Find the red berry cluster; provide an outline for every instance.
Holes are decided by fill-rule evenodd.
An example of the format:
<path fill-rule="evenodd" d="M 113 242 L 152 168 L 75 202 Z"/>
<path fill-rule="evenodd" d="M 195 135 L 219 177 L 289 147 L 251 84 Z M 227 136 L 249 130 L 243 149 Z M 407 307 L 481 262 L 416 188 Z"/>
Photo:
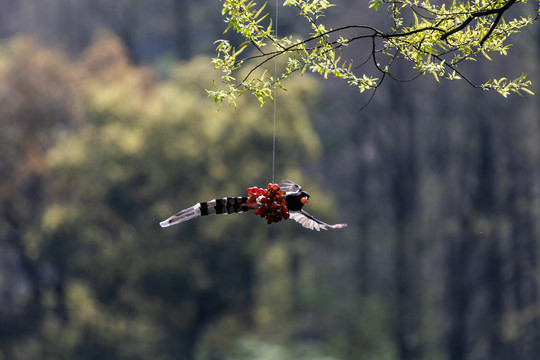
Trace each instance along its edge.
<path fill-rule="evenodd" d="M 279 185 L 270 183 L 266 189 L 253 187 L 247 189 L 248 197 L 247 203 L 251 206 L 258 204 L 260 205 L 255 212 L 255 215 L 265 218 L 269 224 L 276 223 L 284 219 L 288 219 L 290 216 L 284 197 L 285 195 L 285 191 L 280 190 Z"/>

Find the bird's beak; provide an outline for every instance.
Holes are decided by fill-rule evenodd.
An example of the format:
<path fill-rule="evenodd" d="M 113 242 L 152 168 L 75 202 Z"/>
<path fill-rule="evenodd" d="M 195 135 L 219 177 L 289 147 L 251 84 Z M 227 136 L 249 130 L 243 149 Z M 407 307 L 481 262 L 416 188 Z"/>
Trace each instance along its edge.
<path fill-rule="evenodd" d="M 305 205 L 308 201 L 308 197 L 306 196 L 302 197 L 301 200 L 302 204 L 303 204 Z"/>

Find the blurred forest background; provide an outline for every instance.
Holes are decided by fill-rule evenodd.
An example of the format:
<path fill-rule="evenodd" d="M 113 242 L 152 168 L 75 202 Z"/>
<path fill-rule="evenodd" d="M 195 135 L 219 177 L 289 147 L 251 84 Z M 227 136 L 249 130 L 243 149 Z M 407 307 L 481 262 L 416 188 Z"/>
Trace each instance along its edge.
<path fill-rule="evenodd" d="M 272 177 L 272 104 L 260 108 L 256 100 L 244 95 L 237 108 L 212 105 L 204 90 L 220 77 L 210 65 L 214 48 L 225 27 L 218 0 L 0 0 L 0 360 L 58 359 L 317 360 L 468 360 L 537 359 L 540 352 L 539 246 L 540 242 L 540 102 L 537 96 L 507 98 L 472 88 L 462 82 L 437 84 L 431 77 L 407 83 L 385 82 L 367 108 L 360 110 L 370 98 L 341 82 L 306 76 L 289 83 L 287 93 L 278 93 L 276 179 L 291 178 L 313 195 L 306 210 L 327 222 L 348 222 L 346 230 L 311 233 L 292 221 L 271 226 L 249 214 L 205 218 L 163 230 L 157 223 L 176 211 L 200 201 L 244 194 L 247 186 L 264 186 Z M 509 57 L 480 61 L 466 70 L 474 78 L 528 73 L 535 86 L 539 86 L 540 27 L 536 24 L 514 38 Z M 341 0 L 325 19 L 332 27 L 352 23 L 386 27 L 385 13 L 368 10 L 368 1 Z M 280 34 L 300 32 L 304 26 L 292 11 L 280 10 Z M 353 48 L 361 60 L 369 49 Z"/>

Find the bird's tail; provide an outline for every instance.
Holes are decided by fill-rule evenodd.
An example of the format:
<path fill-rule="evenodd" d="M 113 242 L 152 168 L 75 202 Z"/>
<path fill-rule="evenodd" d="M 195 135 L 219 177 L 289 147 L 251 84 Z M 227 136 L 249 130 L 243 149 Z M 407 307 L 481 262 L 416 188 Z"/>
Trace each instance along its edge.
<path fill-rule="evenodd" d="M 206 202 L 202 202 L 181 211 L 173 215 L 160 223 L 160 227 L 166 227 L 187 221 L 188 221 L 201 216 L 217 214 L 222 214 L 241 213 L 247 211 L 251 208 L 247 203 L 247 197 L 225 197 L 227 198 L 216 199 Z"/>
<path fill-rule="evenodd" d="M 191 220 L 200 216 L 201 216 L 200 208 L 200 204 L 197 204 L 189 208 L 183 210 L 171 216 L 167 219 L 159 223 L 161 227 L 166 227 L 187 221 Z"/>

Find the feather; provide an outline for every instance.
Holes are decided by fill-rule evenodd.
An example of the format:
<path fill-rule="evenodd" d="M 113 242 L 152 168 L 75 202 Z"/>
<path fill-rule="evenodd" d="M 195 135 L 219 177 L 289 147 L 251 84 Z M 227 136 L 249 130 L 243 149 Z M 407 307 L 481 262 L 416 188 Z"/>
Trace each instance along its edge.
<path fill-rule="evenodd" d="M 347 226 L 347 224 L 337 224 L 331 225 L 323 222 L 317 219 L 307 212 L 303 210 L 296 212 L 290 212 L 290 219 L 294 220 L 300 224 L 305 228 L 312 230 L 320 231 L 321 229 L 325 230 L 342 228 Z"/>
<path fill-rule="evenodd" d="M 230 197 L 226 198 L 214 199 L 207 202 L 202 202 L 181 211 L 173 215 L 160 223 L 160 227 L 166 227 L 187 221 L 202 216 L 220 214 L 226 215 L 234 213 L 241 213 L 250 210 L 251 207 L 246 204 L 247 198 L 245 197 Z"/>
<path fill-rule="evenodd" d="M 187 221 L 201 216 L 201 207 L 200 203 L 199 203 L 191 207 L 183 210 L 171 216 L 167 219 L 159 223 L 161 227 L 166 227 Z"/>
<path fill-rule="evenodd" d="M 282 182 L 277 185 L 281 188 L 279 189 L 282 190 L 286 192 L 286 195 L 297 194 L 299 194 L 302 190 L 302 188 L 297 184 L 289 180 L 282 180 Z"/>

